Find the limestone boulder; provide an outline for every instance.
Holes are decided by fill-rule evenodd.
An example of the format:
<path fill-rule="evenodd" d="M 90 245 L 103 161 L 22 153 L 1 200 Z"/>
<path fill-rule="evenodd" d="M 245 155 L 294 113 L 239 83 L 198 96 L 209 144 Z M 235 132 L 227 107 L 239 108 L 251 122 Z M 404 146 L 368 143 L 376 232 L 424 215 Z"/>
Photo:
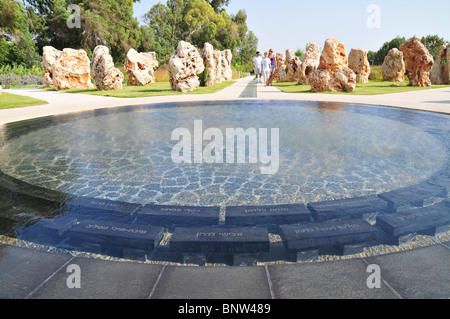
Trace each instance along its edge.
<path fill-rule="evenodd" d="M 43 68 L 44 72 L 44 78 L 45 86 L 48 87 L 53 87 L 53 74 L 52 67 L 58 57 L 60 56 L 61 52 L 62 51 L 58 50 L 51 46 L 45 46 L 43 49 L 43 59 L 41 64 Z"/>
<path fill-rule="evenodd" d="M 279 69 L 277 81 L 280 82 L 298 82 L 299 73 L 300 69 L 300 65 L 301 63 L 299 58 L 297 57 L 292 49 L 287 49 L 285 57 L 284 55 L 285 60 L 278 64 Z"/>
<path fill-rule="evenodd" d="M 215 77 L 215 84 L 220 83 L 222 83 L 222 52 L 218 50 L 214 50 L 214 52 L 213 54 L 216 68 Z"/>
<path fill-rule="evenodd" d="M 228 50 L 221 51 L 221 77 L 222 81 L 231 81 L 232 79 L 233 74 L 231 66 L 232 58 L 232 51 L 228 49 Z"/>
<path fill-rule="evenodd" d="M 318 44 L 311 44 L 301 60 L 298 79 L 298 84 L 305 85 L 309 84 L 308 81 L 309 75 L 318 68 L 320 61 L 320 50 Z"/>
<path fill-rule="evenodd" d="M 320 63 L 318 69 L 312 72 L 309 78 L 309 83 L 313 92 L 332 91 L 339 91 L 352 92 L 355 90 L 356 82 L 356 75 L 354 71 L 348 67 L 348 60 L 346 55 L 345 46 L 336 39 L 332 38 L 327 40 L 326 41 L 320 59 Z"/>
<path fill-rule="evenodd" d="M 92 88 L 90 69 L 90 61 L 85 50 L 78 50 L 67 48 L 65 48 L 56 59 L 52 66 L 52 85 L 56 90 L 69 89 L 85 89 Z"/>
<path fill-rule="evenodd" d="M 204 70 L 201 76 L 202 85 L 207 86 L 212 86 L 217 83 L 222 83 L 222 56 L 221 51 L 215 50 L 211 44 L 205 43 L 203 48 L 200 53 L 202 57 L 204 66 Z"/>
<path fill-rule="evenodd" d="M 279 82 L 286 82 L 285 80 L 287 76 L 286 69 L 287 68 L 286 63 L 286 58 L 285 54 L 279 53 L 277 53 L 276 56 L 277 65 L 276 74 L 276 80 Z"/>
<path fill-rule="evenodd" d="M 109 49 L 105 46 L 97 46 L 94 50 L 92 59 L 91 64 L 91 73 L 94 80 L 94 83 L 98 90 L 118 90 L 122 89 L 122 84 L 124 77 L 123 73 L 119 69 L 115 68 L 112 57 L 109 53 Z"/>
<path fill-rule="evenodd" d="M 290 82 L 293 81 L 297 82 L 298 80 L 301 62 L 299 58 L 297 57 L 292 49 L 287 49 L 286 53 L 287 75 Z"/>
<path fill-rule="evenodd" d="M 172 89 L 176 91 L 187 92 L 196 90 L 200 83 L 198 75 L 202 73 L 204 70 L 203 58 L 197 49 L 191 44 L 184 41 L 180 41 L 175 52 L 170 59 L 169 64 L 169 78 Z"/>
<path fill-rule="evenodd" d="M 349 68 L 355 72 L 356 76 L 356 83 L 368 83 L 371 70 L 366 51 L 361 49 L 352 49 L 349 54 L 348 59 L 348 64 Z"/>
<path fill-rule="evenodd" d="M 384 60 L 382 67 L 382 71 L 383 81 L 399 82 L 403 82 L 406 69 L 404 61 L 403 52 L 396 48 L 392 48 L 388 53 Z"/>
<path fill-rule="evenodd" d="M 433 66 L 431 72 L 430 79 L 433 84 L 450 84 L 450 43 L 441 46 L 439 53 Z"/>
<path fill-rule="evenodd" d="M 202 57 L 204 66 L 204 71 L 201 76 L 203 81 L 202 81 L 204 86 L 213 86 L 215 78 L 215 66 L 214 59 L 213 55 L 214 49 L 212 45 L 208 43 L 205 43 L 203 48 L 200 53 Z"/>
<path fill-rule="evenodd" d="M 158 63 L 155 52 L 142 53 L 138 53 L 135 49 L 131 48 L 127 53 L 126 58 L 124 64 L 125 70 L 129 78 L 127 84 L 127 85 L 132 86 L 147 86 L 155 81 L 154 76 L 154 70 L 158 67 Z"/>
<path fill-rule="evenodd" d="M 426 87 L 431 86 L 430 74 L 434 63 L 434 59 L 425 46 L 418 37 L 413 37 L 410 41 L 400 46 L 400 49 L 403 53 L 405 60 L 405 66 L 409 73 L 408 77 L 411 85 L 413 86 Z"/>

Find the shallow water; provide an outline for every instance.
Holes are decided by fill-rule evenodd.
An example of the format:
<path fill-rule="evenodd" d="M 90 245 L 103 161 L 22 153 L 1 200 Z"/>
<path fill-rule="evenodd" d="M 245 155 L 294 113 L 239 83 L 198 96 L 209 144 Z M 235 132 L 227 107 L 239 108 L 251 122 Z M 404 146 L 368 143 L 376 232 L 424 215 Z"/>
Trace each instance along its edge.
<path fill-rule="evenodd" d="M 383 108 L 369 107 L 366 111 L 359 107 L 328 104 L 289 102 L 237 102 L 183 107 L 138 107 L 125 112 L 115 111 L 45 127 L 7 141 L 0 151 L 0 169 L 5 173 L 34 185 L 77 195 L 124 201 L 142 204 L 154 203 L 161 204 L 212 206 L 304 203 L 376 194 L 414 184 L 426 179 L 447 164 L 449 139 L 432 134 L 434 129 L 440 129 L 445 121 L 433 128 L 430 120 L 423 120 L 419 113 L 395 110 L 387 112 Z M 171 141 L 171 133 L 178 128 L 186 128 L 194 132 L 194 120 L 203 120 L 203 129 L 217 128 L 224 132 L 229 128 L 280 128 L 280 163 L 278 172 L 273 175 L 261 175 L 260 164 L 175 164 L 171 157 L 172 148 L 178 141 Z"/>

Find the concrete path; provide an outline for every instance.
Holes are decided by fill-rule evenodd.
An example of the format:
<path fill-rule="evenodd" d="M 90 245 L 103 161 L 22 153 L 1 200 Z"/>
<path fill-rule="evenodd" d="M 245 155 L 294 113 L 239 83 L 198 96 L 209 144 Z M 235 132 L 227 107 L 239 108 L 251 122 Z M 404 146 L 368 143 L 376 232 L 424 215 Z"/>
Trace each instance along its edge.
<path fill-rule="evenodd" d="M 0 298 L 110 298 L 189 299 L 257 299 L 340 298 L 389 299 L 412 298 L 450 298 L 450 242 L 415 250 L 382 256 L 342 261 L 307 264 L 275 265 L 260 267 L 179 267 L 140 263 L 126 263 L 83 258 L 50 253 L 7 245 L 0 245 Z M 0 110 L 0 124 L 30 118 L 102 108 L 155 103 L 191 101 L 249 99 L 321 101 L 371 104 L 409 108 L 450 114 L 450 88 L 438 89 L 378 96 L 334 95 L 324 94 L 285 94 L 273 87 L 268 87 L 258 84 L 256 97 L 245 97 L 244 91 L 255 84 L 252 77 L 247 77 L 218 93 L 205 95 L 190 95 L 129 99 L 124 99 L 45 91 L 34 89 L 4 90 L 8 92 L 29 96 L 48 101 L 48 105 L 6 110 Z M 368 266 L 373 264 L 378 265 L 381 271 L 381 288 L 371 289 L 367 286 Z M 78 265 L 81 272 L 81 289 L 69 289 L 66 282 L 69 277 L 68 265 Z"/>

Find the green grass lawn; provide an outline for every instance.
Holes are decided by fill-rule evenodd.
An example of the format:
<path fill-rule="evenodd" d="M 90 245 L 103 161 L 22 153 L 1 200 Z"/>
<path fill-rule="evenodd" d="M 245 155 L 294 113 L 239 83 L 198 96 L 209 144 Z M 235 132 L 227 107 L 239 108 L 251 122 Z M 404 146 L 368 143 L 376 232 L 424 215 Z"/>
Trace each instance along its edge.
<path fill-rule="evenodd" d="M 273 84 L 283 92 L 290 93 L 311 93 L 334 94 L 364 95 L 376 95 L 385 94 L 406 92 L 431 89 L 450 87 L 449 85 L 434 85 L 430 87 L 413 87 L 408 85 L 408 82 L 386 82 L 378 80 L 372 80 L 368 83 L 364 84 L 356 84 L 356 90 L 353 92 L 311 92 L 311 87 L 308 85 L 298 85 L 294 82 L 289 82 L 281 83 L 277 82 Z"/>
<path fill-rule="evenodd" d="M 48 104 L 48 102 L 41 100 L 25 96 L 17 95 L 3 92 L 0 96 L 0 110 L 2 109 L 6 109 L 23 107 L 41 105 Z"/>
<path fill-rule="evenodd" d="M 78 89 L 62 90 L 59 92 L 76 93 L 87 94 L 99 96 L 104 96 L 122 98 L 135 98 L 146 97 L 163 96 L 172 95 L 195 94 L 204 94 L 215 93 L 235 83 L 235 81 L 227 81 L 217 84 L 211 87 L 198 87 L 196 91 L 184 93 L 172 90 L 169 82 L 157 82 L 153 83 L 148 86 L 130 86 L 124 85 L 122 90 L 99 91 L 95 88 L 91 89 Z M 51 88 L 44 88 L 47 90 L 55 90 Z"/>

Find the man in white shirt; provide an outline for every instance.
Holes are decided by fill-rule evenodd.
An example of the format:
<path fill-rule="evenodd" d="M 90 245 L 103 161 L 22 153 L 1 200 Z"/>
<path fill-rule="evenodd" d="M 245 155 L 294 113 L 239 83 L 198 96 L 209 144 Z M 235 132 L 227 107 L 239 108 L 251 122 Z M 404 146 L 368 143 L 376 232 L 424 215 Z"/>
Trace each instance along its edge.
<path fill-rule="evenodd" d="M 263 83 L 261 82 L 262 66 L 262 61 L 263 59 L 259 51 L 256 53 L 256 57 L 254 57 L 253 62 L 253 68 L 256 78 L 255 76 L 255 81 L 256 79 L 258 83 Z"/>
<path fill-rule="evenodd" d="M 263 58 L 262 63 L 263 76 L 265 87 L 266 85 L 267 87 L 270 76 L 272 68 L 272 62 L 270 58 L 269 59 L 268 54 L 266 51 L 264 54 L 264 60 Z"/>

